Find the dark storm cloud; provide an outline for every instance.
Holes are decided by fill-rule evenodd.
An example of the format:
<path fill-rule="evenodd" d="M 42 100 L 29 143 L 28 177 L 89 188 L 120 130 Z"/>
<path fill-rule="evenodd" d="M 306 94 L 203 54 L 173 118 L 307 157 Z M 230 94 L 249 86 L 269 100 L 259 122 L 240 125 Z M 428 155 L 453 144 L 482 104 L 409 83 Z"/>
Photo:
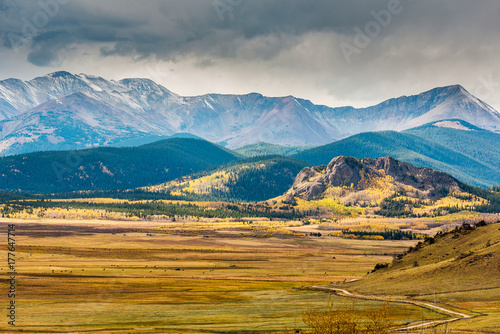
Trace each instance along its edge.
<path fill-rule="evenodd" d="M 279 36 L 281 41 L 269 47 L 275 54 L 294 45 L 293 37 L 312 32 L 330 32 L 343 36 L 347 42 L 355 35 L 355 27 L 363 29 L 366 23 L 374 20 L 370 11 L 378 12 L 387 8 L 389 2 L 397 0 L 348 1 L 258 0 L 193 0 L 149 1 L 141 2 L 128 0 L 88 1 L 59 1 L 55 0 L 19 1 L 2 0 L 0 4 L 2 19 L 2 40 L 4 46 L 13 47 L 11 35 L 22 36 L 32 49 L 29 59 L 39 66 L 58 58 L 57 54 L 74 45 L 107 43 L 100 47 L 103 56 L 116 55 L 142 57 L 154 56 L 163 59 L 197 53 L 219 57 L 235 57 L 237 49 L 249 40 L 259 37 Z M 401 5 L 410 8 L 391 20 L 404 20 L 405 24 L 398 27 L 388 27 L 384 34 L 388 35 L 400 29 L 413 36 L 421 34 L 421 38 L 428 38 L 431 33 L 435 39 L 461 36 L 465 39 L 473 35 L 476 40 L 481 29 L 480 41 L 498 31 L 498 6 L 495 1 L 421 1 L 401 0 Z M 265 51 L 262 55 L 249 53 L 249 57 L 267 57 Z M 41 14 L 51 11 L 45 24 Z M 456 44 L 463 42 L 475 44 L 473 40 L 456 40 Z M 26 37 L 26 30 L 33 33 Z"/>
<path fill-rule="evenodd" d="M 110 43 L 101 49 L 103 55 L 141 56 L 146 57 L 153 55 L 160 58 L 200 53 L 223 57 L 235 56 L 234 50 L 247 40 L 262 36 L 279 35 L 288 35 L 295 36 L 314 31 L 328 31 L 349 34 L 353 26 L 364 23 L 369 19 L 369 9 L 385 6 L 386 1 L 372 0 L 368 7 L 366 1 L 290 1 L 246 0 L 232 1 L 218 0 L 214 1 L 198 0 L 156 1 L 139 2 L 118 0 L 112 1 L 72 1 L 67 4 L 60 4 L 56 0 L 22 1 L 15 2 L 3 0 L 0 5 L 4 20 L 2 30 L 3 44 L 10 47 L 8 33 L 32 38 L 29 41 L 34 54 L 45 54 L 47 59 L 56 59 L 58 54 L 66 47 L 77 44 Z M 48 8 L 54 12 L 57 6 L 57 12 L 44 23 L 39 14 Z M 286 42 L 274 46 L 278 54 L 280 48 L 290 47 Z M 23 27 L 30 32 L 36 30 L 33 36 L 26 36 Z M 61 36 L 67 36 L 65 45 Z M 30 59 L 39 59 L 31 55 Z"/>
<path fill-rule="evenodd" d="M 187 93 L 204 93 L 213 89 L 226 93 L 256 91 L 269 94 L 292 94 L 331 103 L 374 103 L 390 97 L 419 92 L 439 85 L 460 84 L 470 87 L 481 96 L 500 105 L 500 73 L 497 62 L 500 46 L 498 35 L 500 28 L 500 2 L 496 0 L 176 0 L 32 0 L 0 0 L 0 54 L 11 63 L 17 64 L 16 68 L 0 63 L 0 73 L 3 77 L 23 75 L 27 78 L 53 70 L 66 69 L 120 78 L 126 75 L 148 76 L 174 89 L 184 88 Z"/>

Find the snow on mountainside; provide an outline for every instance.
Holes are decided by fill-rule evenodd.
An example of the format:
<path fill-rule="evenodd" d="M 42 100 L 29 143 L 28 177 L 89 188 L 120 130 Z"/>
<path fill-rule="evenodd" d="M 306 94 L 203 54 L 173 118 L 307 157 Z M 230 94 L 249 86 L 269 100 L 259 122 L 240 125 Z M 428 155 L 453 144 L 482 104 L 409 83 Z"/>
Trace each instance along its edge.
<path fill-rule="evenodd" d="M 477 131 L 473 129 L 466 126 L 460 122 L 458 121 L 441 121 L 433 124 L 433 126 L 443 128 L 448 128 L 460 130 L 469 131 Z"/>
<path fill-rule="evenodd" d="M 67 72 L 56 72 L 42 77 L 38 77 L 32 80 L 26 82 L 16 79 L 8 79 L 0 82 L 0 105 L 7 105 L 11 107 L 7 110 L 2 110 L 0 117 L 9 118 L 20 114 L 26 112 L 42 103 L 74 93 L 99 88 L 98 85 L 89 85 L 89 80 L 84 76 L 75 76 Z"/>
<path fill-rule="evenodd" d="M 417 95 L 387 100 L 375 106 L 357 109 L 352 107 L 331 108 L 293 97 L 266 97 L 256 93 L 241 95 L 210 94 L 192 97 L 181 97 L 148 79 L 125 79 L 116 81 L 83 74 L 77 75 L 66 72 L 57 72 L 27 81 L 8 79 L 0 82 L 0 155 L 4 155 L 44 150 L 72 149 L 113 144 L 141 142 L 145 138 L 170 136 L 176 133 L 189 133 L 233 148 L 259 142 L 289 145 L 321 145 L 362 132 L 385 130 L 403 130 L 435 121 L 450 119 L 462 119 L 474 125 L 491 131 L 500 132 L 500 114 L 485 103 L 474 97 L 459 85 L 437 88 Z"/>
<path fill-rule="evenodd" d="M 7 142 L 11 143 L 4 150 L 9 154 L 51 150 L 68 150 L 78 148 L 100 146 L 114 144 L 133 138 L 138 139 L 152 135 L 167 136 L 175 133 L 170 127 L 168 117 L 151 117 L 149 111 L 122 107 L 118 108 L 110 103 L 105 103 L 95 98 L 95 94 L 103 98 L 102 93 L 80 92 L 46 102 L 26 113 L 0 123 L 0 135 L 4 138 L 0 143 Z M 128 106 L 137 104 L 132 97 L 125 95 L 129 100 Z M 114 95 L 108 95 L 107 99 L 112 102 Z"/>
<path fill-rule="evenodd" d="M 397 130 L 407 129 L 419 126 L 428 123 L 445 119 L 461 119 L 484 129 L 496 132 L 500 132 L 500 125 L 498 121 L 500 116 L 499 112 L 494 109 L 490 106 L 472 95 L 460 85 L 445 87 L 440 90 L 436 91 L 436 102 L 429 111 L 409 121 L 402 127 Z"/>
<path fill-rule="evenodd" d="M 127 101 L 139 109 L 142 106 L 148 106 L 148 99 L 153 100 L 155 95 L 164 99 L 170 97 L 176 97 L 176 95 L 159 85 L 150 80 L 144 79 L 125 79 L 117 82 L 113 80 L 109 81 L 100 77 L 82 74 L 76 75 L 62 71 L 49 74 L 26 82 L 16 79 L 8 79 L 0 82 L 0 105 L 10 105 L 11 107 L 7 113 L 1 108 L 0 116 L 3 112 L 11 117 L 19 115 L 32 109 L 43 103 L 76 93 L 83 92 L 91 92 L 96 94 L 100 92 L 106 92 L 120 95 L 131 100 Z"/>
<path fill-rule="evenodd" d="M 436 88 L 418 95 L 400 97 L 385 101 L 377 105 L 358 109 L 346 107 L 342 108 L 326 108 L 321 110 L 319 117 L 323 118 L 325 122 L 335 122 L 338 128 L 343 129 L 345 133 L 344 137 L 363 132 L 371 131 L 394 130 L 399 131 L 423 125 L 433 121 L 448 119 L 461 119 L 490 131 L 500 132 L 500 113 L 487 104 L 471 95 L 460 85 L 449 86 Z"/>

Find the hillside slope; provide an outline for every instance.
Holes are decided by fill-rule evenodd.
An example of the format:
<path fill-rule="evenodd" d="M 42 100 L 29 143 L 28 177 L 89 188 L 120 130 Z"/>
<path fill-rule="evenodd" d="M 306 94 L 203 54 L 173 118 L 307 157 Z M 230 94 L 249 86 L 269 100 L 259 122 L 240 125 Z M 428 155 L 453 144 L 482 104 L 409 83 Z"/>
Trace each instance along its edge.
<path fill-rule="evenodd" d="M 484 130 L 469 123 L 462 120 L 454 119 L 425 124 L 427 125 L 403 131 L 403 133 L 417 136 L 421 138 L 443 146 L 468 157 L 491 169 L 498 175 L 500 175 L 500 134 Z M 496 183 L 500 185 L 500 180 Z"/>
<path fill-rule="evenodd" d="M 71 151 L 55 151 L 34 153 L 4 157 L 0 157 L 0 190 L 6 190 L 39 193 L 47 193 L 97 189 L 120 189 L 137 187 L 160 183 L 222 164 L 237 160 L 238 156 L 232 152 L 219 146 L 203 140 L 180 138 L 172 138 L 137 147 L 119 148 L 106 147 Z"/>
<path fill-rule="evenodd" d="M 358 292 L 372 294 L 401 295 L 417 295 L 469 290 L 477 290 L 500 287 L 500 223 L 475 228 L 466 224 L 447 233 L 442 233 L 419 244 L 404 255 L 399 256 L 386 268 L 380 269 L 370 274 L 361 280 L 352 284 L 352 289 Z"/>

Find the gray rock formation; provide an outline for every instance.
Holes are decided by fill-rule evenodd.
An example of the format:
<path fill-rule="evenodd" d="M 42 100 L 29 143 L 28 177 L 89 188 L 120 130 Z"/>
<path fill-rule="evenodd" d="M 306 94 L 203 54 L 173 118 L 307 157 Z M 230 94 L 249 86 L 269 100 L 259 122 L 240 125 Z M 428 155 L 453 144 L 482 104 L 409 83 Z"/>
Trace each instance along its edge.
<path fill-rule="evenodd" d="M 401 162 L 391 157 L 384 157 L 376 159 L 366 158 L 361 160 L 353 157 L 337 156 L 326 166 L 305 167 L 297 176 L 292 188 L 287 194 L 289 199 L 295 196 L 308 200 L 320 198 L 325 191 L 330 187 L 348 187 L 354 190 L 363 190 L 369 188 L 375 179 L 390 177 L 391 182 L 397 186 L 408 185 L 425 192 L 430 192 L 435 196 L 439 196 L 436 191 L 444 188 L 447 191 L 460 190 L 462 184 L 450 175 L 427 168 L 420 168 L 404 162 Z"/>

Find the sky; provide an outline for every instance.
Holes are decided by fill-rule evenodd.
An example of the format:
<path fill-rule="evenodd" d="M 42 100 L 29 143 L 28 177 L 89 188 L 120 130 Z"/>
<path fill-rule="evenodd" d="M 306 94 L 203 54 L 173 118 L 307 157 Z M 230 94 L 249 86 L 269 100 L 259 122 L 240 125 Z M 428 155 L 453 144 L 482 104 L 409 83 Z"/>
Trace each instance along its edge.
<path fill-rule="evenodd" d="M 500 42 L 500 1 L 496 0 L 188 0 L 32 0 L 0 0 L 0 80 L 14 77 L 27 80 L 59 70 L 96 75 L 115 80 L 130 77 L 149 78 L 180 95 L 189 96 L 211 93 L 245 94 L 255 92 L 270 96 L 286 96 L 291 95 L 334 107 L 348 105 L 358 107 L 369 106 L 390 98 L 416 94 L 440 86 L 461 84 L 471 93 L 500 110 L 500 70 L 499 66 Z"/>

